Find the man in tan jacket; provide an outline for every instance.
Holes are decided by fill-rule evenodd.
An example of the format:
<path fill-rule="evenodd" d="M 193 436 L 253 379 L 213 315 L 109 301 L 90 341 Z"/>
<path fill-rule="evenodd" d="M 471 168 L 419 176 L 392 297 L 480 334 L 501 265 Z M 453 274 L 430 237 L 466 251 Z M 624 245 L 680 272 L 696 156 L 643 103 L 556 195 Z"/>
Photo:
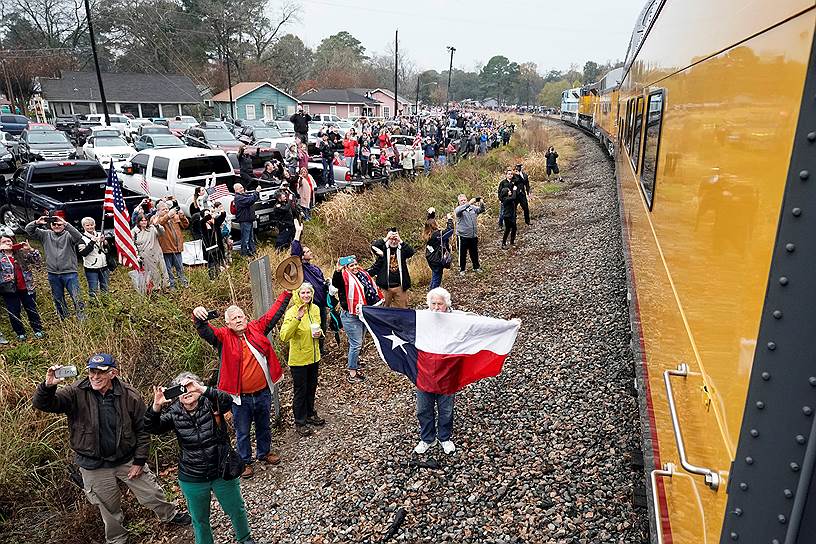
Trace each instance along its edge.
<path fill-rule="evenodd" d="M 182 256 L 184 241 L 183 229 L 189 228 L 189 221 L 179 207 L 175 197 L 167 197 L 167 199 L 157 202 L 156 222 L 164 227 L 164 233 L 158 237 L 168 274 L 171 288 L 175 288 L 177 279 L 180 284 L 186 287 L 190 284 L 184 274 Z"/>

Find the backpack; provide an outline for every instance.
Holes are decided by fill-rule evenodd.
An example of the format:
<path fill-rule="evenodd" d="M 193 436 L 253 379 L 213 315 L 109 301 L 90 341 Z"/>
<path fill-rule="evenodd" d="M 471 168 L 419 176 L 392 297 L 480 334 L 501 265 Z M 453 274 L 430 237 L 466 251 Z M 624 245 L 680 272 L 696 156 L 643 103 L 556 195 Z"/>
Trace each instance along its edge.
<path fill-rule="evenodd" d="M 448 269 L 451 267 L 452 261 L 452 255 L 450 249 L 441 241 L 441 231 L 439 235 L 440 239 L 439 247 L 435 249 L 429 245 L 426 246 L 426 259 L 430 267 L 440 267 Z"/>
<path fill-rule="evenodd" d="M 237 208 L 234 201 L 235 200 L 231 201 L 229 210 L 231 215 L 235 216 L 236 214 L 237 216 Z"/>

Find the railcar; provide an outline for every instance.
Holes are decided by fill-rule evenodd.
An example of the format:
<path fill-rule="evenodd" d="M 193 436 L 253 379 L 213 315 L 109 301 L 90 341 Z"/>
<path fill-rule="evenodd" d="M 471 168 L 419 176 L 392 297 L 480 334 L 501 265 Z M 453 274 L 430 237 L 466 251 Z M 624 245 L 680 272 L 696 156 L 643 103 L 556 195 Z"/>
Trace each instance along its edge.
<path fill-rule="evenodd" d="M 560 116 L 561 120 L 574 125 L 578 126 L 578 114 L 579 102 L 581 94 L 581 87 L 575 87 L 577 88 L 568 89 L 562 92 L 561 101 L 561 111 Z"/>
<path fill-rule="evenodd" d="M 716 543 L 816 544 L 816 281 L 816 96 L 815 5 L 813 0 L 649 0 L 638 18 L 617 84 L 600 87 L 593 123 L 614 151 L 629 288 L 633 346 L 636 356 L 654 542 L 692 544 Z M 582 90 L 570 89 L 563 97 L 578 107 Z"/>

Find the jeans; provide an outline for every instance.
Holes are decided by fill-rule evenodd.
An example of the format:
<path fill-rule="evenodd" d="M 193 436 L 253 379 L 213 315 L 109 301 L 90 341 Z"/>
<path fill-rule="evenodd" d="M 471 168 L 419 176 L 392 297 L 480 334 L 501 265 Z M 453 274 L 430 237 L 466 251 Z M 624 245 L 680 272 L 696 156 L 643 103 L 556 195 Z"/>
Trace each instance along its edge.
<path fill-rule="evenodd" d="M 354 157 L 344 157 L 345 162 L 346 166 L 349 170 L 349 174 L 353 176 L 354 174 Z"/>
<path fill-rule="evenodd" d="M 430 174 L 431 168 L 431 163 L 432 163 L 431 159 L 425 157 L 424 162 L 424 172 L 426 176 Z"/>
<path fill-rule="evenodd" d="M 88 283 L 89 293 L 90 296 L 95 296 L 97 292 L 101 290 L 102 293 L 108 293 L 109 276 L 110 272 L 107 267 L 97 269 L 87 268 L 84 269 L 86 278 Z"/>
<path fill-rule="evenodd" d="M 431 267 L 432 276 L 429 288 L 429 290 L 440 286 L 442 281 L 444 267 Z"/>
<path fill-rule="evenodd" d="M 218 502 L 223 510 L 230 518 L 237 542 L 241 543 L 250 538 L 250 528 L 248 523 L 247 514 L 240 489 L 240 478 L 227 481 L 220 478 L 209 482 L 188 482 L 179 480 L 179 486 L 186 500 L 192 522 L 196 544 L 213 544 L 214 542 L 210 521 L 211 501 L 211 494 L 214 493 Z"/>
<path fill-rule="evenodd" d="M 367 176 L 368 174 L 368 169 L 369 161 L 368 157 L 361 157 L 360 162 L 360 175 L 363 176 Z"/>
<path fill-rule="evenodd" d="M 2 294 L 12 327 L 17 335 L 24 335 L 26 331 L 21 319 L 21 309 L 25 308 L 30 325 L 34 332 L 42 332 L 41 319 L 37 308 L 35 294 L 30 293 L 26 290 L 18 290 L 17 292 L 8 294 Z"/>
<path fill-rule="evenodd" d="M 269 388 L 265 388 L 254 394 L 241 394 L 241 405 L 233 405 L 233 419 L 236 436 L 237 450 L 242 459 L 247 463 L 252 463 L 252 449 L 250 441 L 250 424 L 255 423 L 256 447 L 256 455 L 259 460 L 270 453 L 271 441 L 270 421 L 271 395 Z"/>
<path fill-rule="evenodd" d="M 256 251 L 256 248 L 253 230 L 253 222 L 240 222 L 241 242 L 241 247 L 240 251 L 241 255 L 247 256 L 254 255 Z"/>
<path fill-rule="evenodd" d="M 311 211 L 309 207 L 303 206 L 301 204 L 300 208 L 303 218 L 304 221 L 310 221 L 311 219 Z"/>
<path fill-rule="evenodd" d="M 438 164 L 441 166 L 445 166 L 447 161 L 446 160 L 446 156 L 444 155 L 440 155 L 438 158 Z"/>
<path fill-rule="evenodd" d="M 189 284 L 184 272 L 182 257 L 182 253 L 164 253 L 163 255 L 166 267 L 169 275 L 170 287 L 174 288 L 176 284 L 176 279 L 173 272 L 175 269 L 179 283 L 186 288 Z"/>
<path fill-rule="evenodd" d="M 333 164 L 332 159 L 322 158 L 322 166 L 323 168 L 322 175 L 323 185 L 334 185 Z"/>
<path fill-rule="evenodd" d="M 362 347 L 365 330 L 365 326 L 357 316 L 343 310 L 341 313 L 341 320 L 347 335 L 349 344 L 348 359 L 348 370 L 358 370 L 359 355 Z"/>
<path fill-rule="evenodd" d="M 290 366 L 293 384 L 293 400 L 292 407 L 295 423 L 299 425 L 305 425 L 307 417 L 313 417 L 317 415 L 314 406 L 316 391 L 318 380 L 319 362 L 309 364 L 300 366 Z"/>
<path fill-rule="evenodd" d="M 57 274 L 48 272 L 48 280 L 51 288 L 52 296 L 59 316 L 62 320 L 68 317 L 68 310 L 65 298 L 66 289 L 72 300 L 76 314 L 79 319 L 84 319 L 84 315 L 83 311 L 84 305 L 81 299 L 80 287 L 77 272 Z"/>
<path fill-rule="evenodd" d="M 433 443 L 437 438 L 442 442 L 450 440 L 452 432 L 453 420 L 454 395 L 446 395 L 430 393 L 417 389 L 416 393 L 417 403 L 417 416 L 419 423 L 421 440 L 427 443 Z M 438 414 L 438 423 L 435 411 L 435 407 Z"/>

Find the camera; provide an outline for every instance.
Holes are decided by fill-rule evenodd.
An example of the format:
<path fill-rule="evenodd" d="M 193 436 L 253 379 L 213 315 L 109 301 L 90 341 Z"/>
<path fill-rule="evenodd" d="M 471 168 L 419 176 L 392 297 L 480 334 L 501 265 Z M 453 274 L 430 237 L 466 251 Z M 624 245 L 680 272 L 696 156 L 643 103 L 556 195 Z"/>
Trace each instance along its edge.
<path fill-rule="evenodd" d="M 170 400 L 174 399 L 186 393 L 186 389 L 183 385 L 179 384 L 165 389 L 163 392 L 165 399 Z"/>
<path fill-rule="evenodd" d="M 475 200 L 478 202 L 482 200 L 482 197 L 481 196 L 477 196 L 476 198 L 475 196 Z"/>
<path fill-rule="evenodd" d="M 207 315 L 207 321 L 217 318 L 219 315 L 219 313 L 218 312 L 214 310 L 210 310 Z"/>
<path fill-rule="evenodd" d="M 59 379 L 69 378 L 72 377 L 77 377 L 78 373 L 76 366 L 70 365 L 72 366 L 64 366 L 57 368 L 54 372 L 55 377 Z"/>

